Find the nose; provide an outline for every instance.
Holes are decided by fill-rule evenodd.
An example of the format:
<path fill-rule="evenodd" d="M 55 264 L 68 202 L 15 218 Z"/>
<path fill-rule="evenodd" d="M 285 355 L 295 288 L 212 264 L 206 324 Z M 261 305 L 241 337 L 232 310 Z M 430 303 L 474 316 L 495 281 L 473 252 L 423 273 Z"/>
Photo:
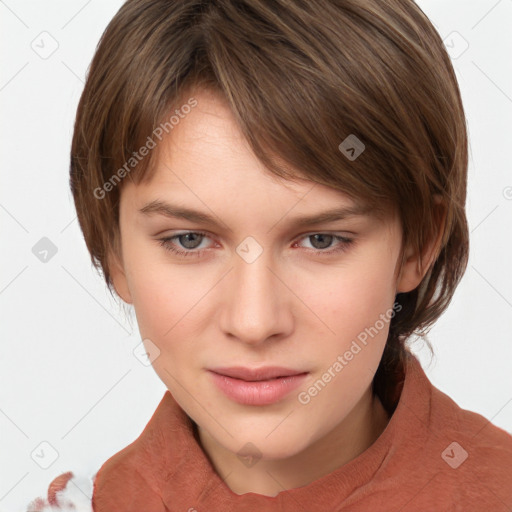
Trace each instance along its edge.
<path fill-rule="evenodd" d="M 242 342 L 249 345 L 260 345 L 270 338 L 275 341 L 280 338 L 288 336 L 293 330 L 293 318 L 291 301 L 293 296 L 285 284 L 286 280 L 271 262 L 270 251 L 263 250 L 262 254 L 254 261 L 250 263 L 235 254 L 233 260 L 234 267 L 225 281 L 223 308 L 221 315 L 221 327 L 225 334 Z"/>

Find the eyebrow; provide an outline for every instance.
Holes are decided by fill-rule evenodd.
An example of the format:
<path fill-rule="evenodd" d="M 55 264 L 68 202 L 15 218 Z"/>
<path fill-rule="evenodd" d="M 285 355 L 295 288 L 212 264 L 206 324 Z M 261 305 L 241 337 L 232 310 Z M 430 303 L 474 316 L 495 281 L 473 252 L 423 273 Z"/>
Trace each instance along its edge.
<path fill-rule="evenodd" d="M 172 204 L 159 200 L 153 200 L 142 207 L 139 212 L 144 215 L 158 214 L 170 218 L 182 219 L 201 224 L 206 224 L 218 226 L 220 224 L 215 217 L 204 212 Z M 287 221 L 287 224 L 294 228 L 332 222 L 352 217 L 367 216 L 372 212 L 370 208 L 363 205 L 356 204 L 349 206 L 334 208 L 317 213 L 293 217 Z"/>

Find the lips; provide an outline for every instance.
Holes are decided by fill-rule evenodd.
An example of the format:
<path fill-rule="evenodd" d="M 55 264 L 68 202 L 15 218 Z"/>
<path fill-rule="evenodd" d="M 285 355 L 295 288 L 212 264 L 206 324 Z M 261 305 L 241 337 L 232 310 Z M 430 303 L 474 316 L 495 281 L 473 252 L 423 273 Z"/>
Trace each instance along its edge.
<path fill-rule="evenodd" d="M 264 381 L 279 378 L 300 375 L 307 373 L 307 371 L 291 369 L 283 367 L 272 366 L 272 367 L 251 368 L 241 367 L 222 367 L 210 369 L 212 372 L 229 377 L 250 382 Z"/>
<path fill-rule="evenodd" d="M 216 368 L 209 371 L 213 384 L 228 398 L 240 404 L 248 406 L 266 406 L 280 402 L 288 396 L 296 388 L 303 384 L 309 372 L 280 367 L 266 367 L 258 368 L 231 367 L 227 368 Z"/>

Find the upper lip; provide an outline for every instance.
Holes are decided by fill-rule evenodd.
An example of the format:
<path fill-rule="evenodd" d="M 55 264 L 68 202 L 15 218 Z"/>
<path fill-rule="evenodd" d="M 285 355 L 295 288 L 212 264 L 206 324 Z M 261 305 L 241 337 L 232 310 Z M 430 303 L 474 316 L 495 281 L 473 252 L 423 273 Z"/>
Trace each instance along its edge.
<path fill-rule="evenodd" d="M 283 367 L 271 366 L 266 367 L 255 368 L 237 367 L 222 367 L 210 369 L 212 372 L 226 376 L 247 381 L 260 381 L 267 380 L 279 377 L 284 377 L 306 373 L 308 373 L 304 371 L 291 369 Z"/>

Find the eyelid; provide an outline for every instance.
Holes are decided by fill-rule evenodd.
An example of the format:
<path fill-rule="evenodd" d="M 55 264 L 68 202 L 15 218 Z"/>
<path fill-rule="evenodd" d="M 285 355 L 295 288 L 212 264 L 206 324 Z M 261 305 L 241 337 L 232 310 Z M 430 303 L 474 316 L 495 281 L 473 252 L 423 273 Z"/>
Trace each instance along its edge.
<path fill-rule="evenodd" d="M 295 235 L 289 239 L 290 242 L 298 239 L 317 234 L 323 234 L 336 235 L 349 238 L 358 236 L 356 232 L 348 230 L 324 229 L 319 228 L 301 232 Z M 218 238 L 219 237 L 205 229 L 200 228 L 196 229 L 169 230 L 163 230 L 152 236 L 155 238 L 169 238 L 180 235 L 184 235 L 192 233 L 197 234 L 201 234 L 212 239 Z"/>
<path fill-rule="evenodd" d="M 357 236 L 356 232 L 348 230 L 324 229 L 315 229 L 300 233 L 294 236 L 293 239 L 296 239 L 314 235 L 315 234 L 323 234 L 343 236 L 347 235 L 347 237 Z"/>

